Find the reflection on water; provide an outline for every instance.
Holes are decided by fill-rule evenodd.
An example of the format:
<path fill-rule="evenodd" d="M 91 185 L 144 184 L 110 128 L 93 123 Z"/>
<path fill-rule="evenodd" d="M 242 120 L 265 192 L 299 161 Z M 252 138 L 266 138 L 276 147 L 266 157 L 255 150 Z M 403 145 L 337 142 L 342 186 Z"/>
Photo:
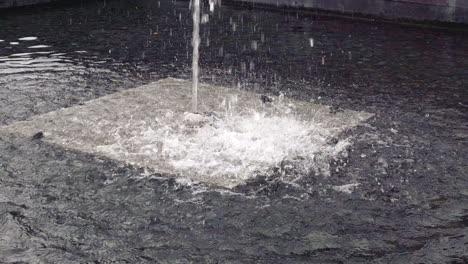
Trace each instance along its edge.
<path fill-rule="evenodd" d="M 0 75 L 15 74 L 37 73 L 38 78 L 41 72 L 73 71 L 85 68 L 84 66 L 73 65 L 69 59 L 65 56 L 56 54 L 52 52 L 42 52 L 22 53 L 12 54 L 9 56 L 4 56 L 0 57 Z M 4 78 L 8 78 L 6 75 Z"/>
<path fill-rule="evenodd" d="M 214 82 L 228 86 L 239 86 L 249 89 L 260 89 L 275 92 L 286 89 L 293 95 L 307 100 L 319 98 L 329 104 L 350 104 L 357 109 L 379 105 L 386 101 L 386 96 L 401 102 L 401 106 L 410 107 L 422 98 L 436 104 L 452 99 L 451 89 L 461 90 L 466 80 L 464 69 L 468 68 L 466 33 L 377 23 L 370 23 L 304 14 L 258 11 L 253 11 L 225 6 L 211 10 L 216 1 L 210 1 L 208 6 L 203 6 L 204 15 L 210 14 L 209 22 L 201 25 L 201 80 Z M 186 78 L 190 77 L 192 24 L 188 1 L 158 1 L 138 0 L 130 3 L 114 1 L 90 3 L 81 6 L 46 9 L 41 13 L 5 13 L 0 19 L 2 30 L 0 37 L 5 43 L 0 44 L 0 56 L 24 52 L 27 47 L 51 46 L 56 52 L 86 51 L 96 56 L 96 61 L 119 62 L 124 67 L 117 67 L 122 71 L 130 69 L 137 72 L 135 80 L 142 78 L 146 81 L 172 76 Z M 322 85 L 338 91 L 339 97 L 321 89 Z M 19 42 L 16 46 L 8 45 L 9 42 Z M 24 42 L 17 39 L 37 39 Z M 445 90 L 439 87 L 452 87 Z"/>
<path fill-rule="evenodd" d="M 442 263 L 462 263 L 466 256 L 467 183 L 466 178 L 467 134 L 468 36 L 467 32 L 348 20 L 332 17 L 221 6 L 215 9 L 208 22 L 201 26 L 201 79 L 219 84 L 294 96 L 303 100 L 333 105 L 331 113 L 340 113 L 341 108 L 362 110 L 378 114 L 370 126 L 361 127 L 353 142 L 353 149 L 347 160 L 331 166 L 332 175 L 328 178 L 306 177 L 295 185 L 286 184 L 278 178 L 261 179 L 237 190 L 242 194 L 228 196 L 209 190 L 197 193 L 170 180 L 157 178 L 136 180 L 142 174 L 138 169 L 125 167 L 101 157 L 64 149 L 39 140 L 0 138 L 0 262 L 16 263 L 256 263 L 430 263 L 438 259 Z M 42 7 L 32 12 L 23 9 L 0 13 L 0 64 L 4 73 L 0 75 L 0 125 L 6 125 L 51 111 L 81 104 L 87 101 L 169 76 L 190 79 L 191 21 L 188 1 L 78 1 L 76 6 Z M 51 46 L 43 49 L 27 49 L 37 45 Z M 37 37 L 37 40 L 21 41 L 24 37 Z"/>
<path fill-rule="evenodd" d="M 31 41 L 36 40 L 39 38 L 35 37 L 23 37 L 18 39 L 21 41 Z"/>
<path fill-rule="evenodd" d="M 51 46 L 45 45 L 33 45 L 35 46 L 30 46 L 27 48 L 32 49 L 39 49 L 48 48 Z"/>
<path fill-rule="evenodd" d="M 31 46 L 22 45 L 18 48 L 12 49 L 0 49 L 3 54 L 0 58 L 0 95 L 3 103 L 0 107 L 0 124 L 7 124 L 13 121 L 24 119 L 32 115 L 46 112 L 86 101 L 97 96 L 116 91 L 125 87 L 132 86 L 134 77 L 130 77 L 127 73 L 117 73 L 110 69 L 101 67 L 107 61 L 99 59 L 94 55 L 82 50 L 67 52 L 57 52 L 51 45 L 40 45 Z M 21 40 L 28 42 L 35 41 L 37 37 L 25 37 Z M 77 57 L 78 53 L 82 55 Z"/>

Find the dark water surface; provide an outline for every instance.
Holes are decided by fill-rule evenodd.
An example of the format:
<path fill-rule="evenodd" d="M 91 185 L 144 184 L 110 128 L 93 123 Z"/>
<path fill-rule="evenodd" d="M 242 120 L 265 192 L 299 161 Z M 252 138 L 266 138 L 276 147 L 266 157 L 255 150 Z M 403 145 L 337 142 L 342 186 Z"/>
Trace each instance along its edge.
<path fill-rule="evenodd" d="M 107 159 L 64 149 L 44 142 L 14 135 L 0 135 L 0 263 L 468 263 L 468 31 L 357 21 L 316 15 L 253 10 L 224 6 L 215 11 L 208 24 L 202 26 L 201 62 L 203 81 L 271 93 L 285 92 L 289 96 L 334 106 L 333 111 L 349 108 L 377 114 L 368 124 L 347 133 L 353 137 L 353 145 L 348 158 L 332 164 L 332 176 L 306 175 L 292 186 L 273 176 L 254 181 L 231 192 L 201 185 L 186 185 L 164 177 L 138 179 L 142 171 Z M 4 10 L 0 12 L 0 59 L 0 126 L 8 124 L 166 77 L 190 78 L 191 20 L 187 2 L 141 1 L 92 2 L 70 6 L 43 6 L 22 10 Z M 360 184 L 352 194 L 335 191 L 333 187 L 350 183 Z M 17 39 L 32 36 L 38 40 L 22 41 Z"/>

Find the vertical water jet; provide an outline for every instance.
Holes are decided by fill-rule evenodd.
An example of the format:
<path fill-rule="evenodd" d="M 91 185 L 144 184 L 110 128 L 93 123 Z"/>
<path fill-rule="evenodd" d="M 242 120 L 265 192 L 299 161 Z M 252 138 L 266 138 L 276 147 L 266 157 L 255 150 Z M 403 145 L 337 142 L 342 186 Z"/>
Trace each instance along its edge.
<path fill-rule="evenodd" d="M 200 20 L 200 0 L 193 0 L 193 29 L 192 44 L 193 48 L 192 67 L 192 112 L 197 114 L 198 108 L 198 89 L 199 67 L 199 51 L 200 37 L 199 33 L 200 29 L 199 30 Z"/>

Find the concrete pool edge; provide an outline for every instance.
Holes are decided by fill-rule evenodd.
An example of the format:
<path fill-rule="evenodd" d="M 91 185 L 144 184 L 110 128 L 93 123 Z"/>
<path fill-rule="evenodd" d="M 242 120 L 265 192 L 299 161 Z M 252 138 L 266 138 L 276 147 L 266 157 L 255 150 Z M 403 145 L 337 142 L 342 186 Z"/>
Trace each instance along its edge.
<path fill-rule="evenodd" d="M 322 15 L 339 16 L 361 20 L 377 20 L 403 22 L 413 24 L 425 24 L 433 26 L 449 27 L 456 26 L 464 26 L 468 25 L 468 6 L 461 4 L 449 6 L 417 3 L 408 1 L 403 1 L 381 0 L 375 2 L 369 3 L 365 0 L 331 1 L 321 0 L 323 1 L 305 0 L 298 1 L 278 0 L 224 0 L 222 4 L 241 5 L 269 9 L 288 9 L 300 11 L 306 11 L 317 12 L 317 15 Z"/>
<path fill-rule="evenodd" d="M 59 0 L 0 0 L 0 9 L 5 8 L 13 8 L 18 7 L 29 6 L 38 4 L 42 4 L 56 2 Z"/>
<path fill-rule="evenodd" d="M 364 0 L 298 0 L 294 1 L 284 0 L 224 0 L 223 3 L 234 4 L 260 5 L 281 8 L 289 8 L 303 10 L 311 10 L 319 12 L 341 15 L 364 19 L 369 18 L 379 19 L 400 20 L 412 23 L 429 23 L 444 24 L 441 26 L 449 26 L 445 24 L 453 24 L 468 25 L 468 3 L 462 3 L 461 1 L 453 0 L 442 1 L 438 0 L 378 0 L 374 1 Z M 42 4 L 65 4 L 64 0 L 0 0 L 0 10 L 11 8 L 15 8 L 31 6 Z M 67 1 L 67 3 L 78 2 L 77 1 Z"/>
<path fill-rule="evenodd" d="M 37 6 L 50 6 L 71 5 L 83 3 L 90 0 L 66 0 L 68 1 L 60 0 L 0 0 L 0 12 L 3 11 L 13 9 L 33 8 L 33 9 Z"/>

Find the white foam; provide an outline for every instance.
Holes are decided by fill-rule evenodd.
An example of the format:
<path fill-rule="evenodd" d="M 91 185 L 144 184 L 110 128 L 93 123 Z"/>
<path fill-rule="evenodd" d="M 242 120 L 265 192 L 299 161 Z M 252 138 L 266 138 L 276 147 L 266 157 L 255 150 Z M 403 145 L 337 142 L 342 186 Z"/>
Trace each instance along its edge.
<path fill-rule="evenodd" d="M 361 184 L 357 183 L 349 183 L 351 184 L 347 184 L 338 186 L 332 186 L 332 189 L 338 192 L 342 192 L 345 193 L 350 194 Z"/>
<path fill-rule="evenodd" d="M 10 45 L 19 45 L 19 42 L 10 42 Z"/>
<path fill-rule="evenodd" d="M 167 111 L 165 120 L 161 118 L 160 122 L 168 125 L 160 129 L 145 123 L 129 121 L 125 126 L 125 133 L 131 133 L 130 137 L 121 136 L 123 131 L 117 131 L 111 135 L 113 144 L 97 146 L 98 151 L 114 156 L 145 156 L 147 160 L 153 160 L 162 159 L 167 160 L 169 166 L 182 174 L 188 174 L 195 171 L 199 174 L 212 178 L 222 175 L 228 178 L 246 179 L 257 173 L 266 174 L 272 167 L 279 166 L 282 161 L 289 159 L 301 158 L 303 163 L 307 163 L 306 167 L 311 169 L 315 155 L 337 155 L 343 148 L 344 142 L 333 146 L 327 146 L 327 141 L 330 134 L 326 129 L 318 124 L 298 120 L 292 115 L 273 116 L 253 111 L 249 114 L 227 116 L 222 113 L 209 117 L 197 116 L 190 114 L 174 118 L 172 113 Z"/>
<path fill-rule="evenodd" d="M 1 39 L 0 38 L 0 43 L 5 41 Z"/>
<path fill-rule="evenodd" d="M 23 37 L 18 39 L 21 41 L 33 41 L 39 39 L 36 37 Z"/>

